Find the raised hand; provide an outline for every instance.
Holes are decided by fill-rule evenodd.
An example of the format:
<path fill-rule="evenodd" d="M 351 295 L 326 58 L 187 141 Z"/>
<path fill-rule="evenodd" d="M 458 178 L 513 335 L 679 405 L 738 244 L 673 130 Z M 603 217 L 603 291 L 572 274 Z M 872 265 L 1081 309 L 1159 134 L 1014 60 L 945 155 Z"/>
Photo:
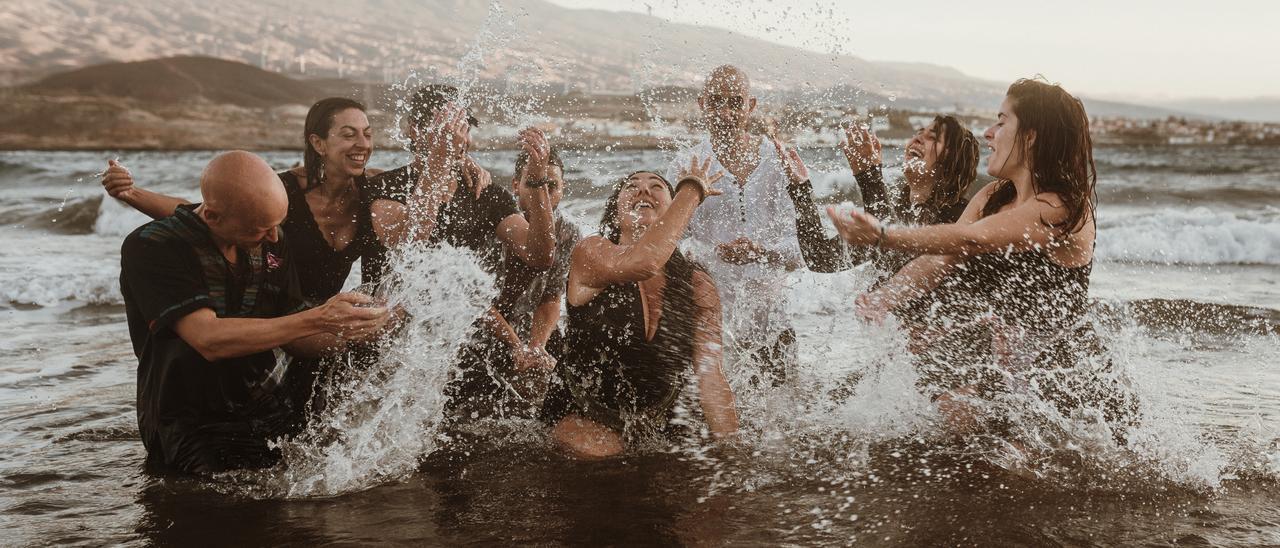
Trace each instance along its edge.
<path fill-rule="evenodd" d="M 833 206 L 827 206 L 827 212 L 841 237 L 851 245 L 860 246 L 869 246 L 877 243 L 881 236 L 881 224 L 875 217 L 865 212 L 853 211 L 846 213 L 841 213 Z"/>
<path fill-rule="evenodd" d="M 462 175 L 470 187 L 474 189 L 477 199 L 481 194 L 492 182 L 492 177 L 489 171 L 480 166 L 471 156 L 465 155 L 462 160 Z"/>
<path fill-rule="evenodd" d="M 111 197 L 119 199 L 128 199 L 135 189 L 134 182 L 130 171 L 125 167 L 113 159 L 108 161 L 109 166 L 102 176 L 102 184 L 105 190 Z"/>
<path fill-rule="evenodd" d="M 791 146 L 784 146 L 781 141 L 777 139 L 772 139 L 778 157 L 783 166 L 789 182 L 789 186 L 797 186 L 809 180 L 809 173 L 807 168 L 800 157 L 796 148 Z"/>
<path fill-rule="evenodd" d="M 868 127 L 858 124 L 852 124 L 844 128 L 845 139 L 839 145 L 853 173 L 857 174 L 882 164 L 882 145 Z"/>
<path fill-rule="evenodd" d="M 538 181 L 544 179 L 548 176 L 549 165 L 550 145 L 545 135 L 538 129 L 531 127 L 523 130 L 519 133 L 518 144 L 527 154 L 529 159 L 525 166 L 522 176 L 524 181 Z"/>
<path fill-rule="evenodd" d="M 707 197 L 720 195 L 724 192 L 711 186 L 723 177 L 723 172 L 717 171 L 713 174 L 708 174 L 711 162 L 709 157 L 703 162 L 695 155 L 690 158 L 689 167 L 680 169 L 678 179 L 676 183 L 676 191 L 679 192 L 682 183 L 688 181 L 695 184 L 701 195 L 701 200 L 705 201 Z"/>
<path fill-rule="evenodd" d="M 468 116 L 466 110 L 450 102 L 437 112 L 428 131 L 428 168 L 440 172 L 451 171 L 465 156 L 468 137 Z"/>

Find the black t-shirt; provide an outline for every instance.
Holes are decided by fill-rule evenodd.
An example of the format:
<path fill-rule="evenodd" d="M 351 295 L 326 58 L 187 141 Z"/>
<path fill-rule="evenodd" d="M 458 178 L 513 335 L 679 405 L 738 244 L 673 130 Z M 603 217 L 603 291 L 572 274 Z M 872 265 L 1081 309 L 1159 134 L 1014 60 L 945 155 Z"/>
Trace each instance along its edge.
<path fill-rule="evenodd" d="M 479 256 L 481 266 L 491 273 L 496 273 L 501 260 L 501 244 L 496 235 L 498 225 L 509 216 L 518 213 L 514 198 L 510 191 L 498 185 L 490 184 L 477 197 L 473 189 L 459 178 L 457 189 L 450 200 L 441 207 L 429 241 L 433 243 L 446 242 L 453 246 L 470 249 Z M 372 200 L 387 199 L 406 204 L 418 182 L 418 173 L 411 173 L 411 166 L 404 166 L 379 174 L 370 180 L 369 193 Z M 384 251 L 366 257 L 362 267 L 379 279 L 386 267 L 386 255 Z"/>
<path fill-rule="evenodd" d="M 210 238 L 209 229 L 194 211 L 195 205 L 180 206 L 172 216 L 147 223 L 128 235 L 121 249 L 121 283 L 130 334 L 139 363 L 137 389 L 138 425 L 150 457 L 167 464 L 183 460 L 199 433 L 220 423 L 258 421 L 281 410 L 269 377 L 277 362 L 272 351 L 213 362 L 207 361 L 172 329 L 178 320 L 202 308 L 212 308 L 219 317 L 274 318 L 303 310 L 304 305 L 294 265 L 283 238 L 275 243 L 265 243 L 255 252 L 240 251 L 235 266 L 228 263 Z"/>
<path fill-rule="evenodd" d="M 286 170 L 278 174 L 288 193 L 289 201 L 288 214 L 281 228 L 288 238 L 293 258 L 301 267 L 296 269 L 304 296 L 310 304 L 320 304 L 340 292 L 350 272 L 351 266 L 358 258 L 382 252 L 382 247 L 374 231 L 370 211 L 371 200 L 367 180 L 362 175 L 356 179 L 355 185 L 359 193 L 360 203 L 357 209 L 357 230 L 351 242 L 340 251 L 334 249 L 324 237 L 306 200 L 307 192 L 302 189 L 297 176 Z"/>

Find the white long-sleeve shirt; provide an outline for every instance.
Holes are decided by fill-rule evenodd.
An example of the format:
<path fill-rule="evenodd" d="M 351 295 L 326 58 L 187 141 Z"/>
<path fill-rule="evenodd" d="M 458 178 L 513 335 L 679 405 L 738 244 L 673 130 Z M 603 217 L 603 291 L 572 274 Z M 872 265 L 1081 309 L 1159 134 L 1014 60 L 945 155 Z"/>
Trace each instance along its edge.
<path fill-rule="evenodd" d="M 676 184 L 681 167 L 687 168 L 691 154 L 703 160 L 711 157 L 710 173 L 723 172 L 724 177 L 713 185 L 724 194 L 711 197 L 696 210 L 681 247 L 690 257 L 705 266 L 718 288 L 723 307 L 723 323 L 727 341 L 735 341 L 738 345 L 770 345 L 779 333 L 792 325 L 786 315 L 788 289 L 786 263 L 802 264 L 795 222 L 796 212 L 787 192 L 787 178 L 772 143 L 767 139 L 761 138 L 758 165 L 742 185 L 716 158 L 709 137 L 697 145 L 678 152 L 668 170 L 666 179 Z M 721 261 L 716 249 L 719 244 L 731 242 L 743 236 L 767 250 L 778 253 L 783 259 L 783 263 L 735 265 Z"/>

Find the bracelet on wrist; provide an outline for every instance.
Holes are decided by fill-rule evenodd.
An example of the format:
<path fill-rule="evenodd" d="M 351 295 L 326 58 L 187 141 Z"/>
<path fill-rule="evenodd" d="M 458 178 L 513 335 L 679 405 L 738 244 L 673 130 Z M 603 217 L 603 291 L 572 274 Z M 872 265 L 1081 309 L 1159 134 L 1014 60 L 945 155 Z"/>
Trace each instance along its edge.
<path fill-rule="evenodd" d="M 677 194 L 683 186 L 687 184 L 693 185 L 699 194 L 699 203 L 702 203 L 706 199 L 708 191 L 706 183 L 701 178 L 693 176 L 686 176 L 678 181 L 675 188 Z"/>
<path fill-rule="evenodd" d="M 887 237 L 887 223 L 880 223 L 879 234 L 875 246 L 878 249 L 882 249 L 883 244 Z"/>

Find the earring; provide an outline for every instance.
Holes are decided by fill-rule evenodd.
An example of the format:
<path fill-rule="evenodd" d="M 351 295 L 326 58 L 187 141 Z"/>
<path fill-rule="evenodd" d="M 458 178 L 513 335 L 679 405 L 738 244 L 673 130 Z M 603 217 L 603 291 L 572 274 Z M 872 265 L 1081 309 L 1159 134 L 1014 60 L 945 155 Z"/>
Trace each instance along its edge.
<path fill-rule="evenodd" d="M 322 159 L 319 166 L 318 175 L 318 179 L 317 184 L 323 184 L 325 180 L 325 165 Z"/>

